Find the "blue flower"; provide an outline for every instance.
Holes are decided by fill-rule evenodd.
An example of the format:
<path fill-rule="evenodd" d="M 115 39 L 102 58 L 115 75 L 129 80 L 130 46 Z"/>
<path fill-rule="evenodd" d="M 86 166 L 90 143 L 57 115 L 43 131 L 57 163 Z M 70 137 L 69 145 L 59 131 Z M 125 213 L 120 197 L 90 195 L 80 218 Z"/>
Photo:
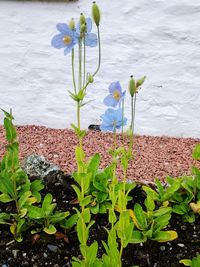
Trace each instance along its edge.
<path fill-rule="evenodd" d="M 124 120 L 122 124 L 122 110 L 121 108 L 117 109 L 114 109 L 108 108 L 105 112 L 101 117 L 102 121 L 102 125 L 101 123 L 100 128 L 103 131 L 109 131 L 114 132 L 115 129 L 120 129 L 120 128 L 122 125 L 123 124 L 123 126 L 126 125 L 127 121 L 127 118 L 124 118 Z"/>
<path fill-rule="evenodd" d="M 53 37 L 51 42 L 52 46 L 58 49 L 64 48 L 64 54 L 66 55 L 71 52 L 72 48 L 75 46 L 78 41 L 78 37 L 77 33 L 73 30 L 71 30 L 67 24 L 62 23 L 58 23 L 56 27 L 57 27 L 57 29 L 60 33 L 56 35 Z"/>
<path fill-rule="evenodd" d="M 97 35 L 93 33 L 91 33 L 92 29 L 92 20 L 89 16 L 87 19 L 86 17 L 86 25 L 87 29 L 85 35 L 85 45 L 91 47 L 96 47 L 97 45 Z M 80 35 L 80 23 L 78 23 L 77 26 L 76 31 L 79 37 Z"/>
<path fill-rule="evenodd" d="M 105 105 L 115 107 L 119 104 L 120 107 L 120 105 L 122 100 L 125 96 L 126 91 L 122 92 L 122 90 L 121 86 L 119 82 L 119 81 L 115 82 L 114 82 L 110 84 L 109 89 L 110 94 L 106 97 L 105 96 L 104 103 Z"/>

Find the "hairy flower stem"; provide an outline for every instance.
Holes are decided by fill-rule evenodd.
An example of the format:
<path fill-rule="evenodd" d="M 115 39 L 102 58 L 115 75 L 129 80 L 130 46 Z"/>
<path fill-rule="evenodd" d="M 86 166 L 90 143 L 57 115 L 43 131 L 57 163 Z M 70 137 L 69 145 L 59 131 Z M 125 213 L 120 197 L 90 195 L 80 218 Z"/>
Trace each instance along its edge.
<path fill-rule="evenodd" d="M 75 95 L 77 93 L 76 88 L 75 72 L 74 61 L 74 47 L 72 50 L 72 73 L 73 83 Z"/>
<path fill-rule="evenodd" d="M 129 150 L 131 153 L 132 154 L 133 145 L 134 141 L 134 130 L 135 120 L 136 100 L 136 92 L 133 99 L 133 97 L 131 97 L 131 132 L 130 141 Z"/>
<path fill-rule="evenodd" d="M 99 52 L 98 65 L 96 70 L 92 76 L 94 77 L 98 72 L 100 68 L 101 62 L 101 45 L 100 34 L 100 30 L 98 25 L 97 29 L 98 35 L 98 42 Z"/>
<path fill-rule="evenodd" d="M 86 47 L 85 42 L 85 38 L 84 36 L 83 45 L 84 43 L 83 48 L 83 70 L 84 68 L 83 73 L 83 88 L 85 86 L 86 80 Z"/>
<path fill-rule="evenodd" d="M 79 92 L 81 90 L 82 84 L 82 39 L 80 39 L 79 44 Z"/>

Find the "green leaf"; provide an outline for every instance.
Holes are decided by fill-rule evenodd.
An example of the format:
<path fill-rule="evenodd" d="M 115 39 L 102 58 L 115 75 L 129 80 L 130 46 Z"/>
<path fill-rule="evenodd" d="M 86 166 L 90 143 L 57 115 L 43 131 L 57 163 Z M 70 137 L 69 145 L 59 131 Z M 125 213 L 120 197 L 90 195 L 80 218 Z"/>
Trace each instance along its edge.
<path fill-rule="evenodd" d="M 92 196 L 90 195 L 88 196 L 87 196 L 83 199 L 80 201 L 80 205 L 82 206 L 86 206 L 90 204 L 92 199 Z"/>
<path fill-rule="evenodd" d="M 158 200 L 159 198 L 159 196 L 157 192 L 151 188 L 147 186 L 142 186 L 142 188 L 146 193 L 148 195 L 155 200 Z"/>
<path fill-rule="evenodd" d="M 13 201 L 13 199 L 7 194 L 4 193 L 0 195 L 0 202 L 7 203 Z"/>
<path fill-rule="evenodd" d="M 35 180 L 31 183 L 30 187 L 30 190 L 32 193 L 41 191 L 44 187 L 44 185 L 41 180 Z"/>
<path fill-rule="evenodd" d="M 24 193 L 20 198 L 18 202 L 19 208 L 21 209 L 31 195 L 31 193 L 32 192 L 28 191 Z"/>
<path fill-rule="evenodd" d="M 43 209 L 40 208 L 35 206 L 29 206 L 28 209 L 28 216 L 32 219 L 41 219 L 45 217 L 43 210 Z"/>
<path fill-rule="evenodd" d="M 53 199 L 52 195 L 49 193 L 47 195 L 46 194 L 42 204 L 42 208 L 44 211 L 48 211 Z"/>
<path fill-rule="evenodd" d="M 193 159 L 198 160 L 200 160 L 200 144 L 197 144 L 194 149 L 193 152 L 192 157 L 193 155 Z"/>
<path fill-rule="evenodd" d="M 10 214 L 6 213 L 2 212 L 4 213 L 0 213 L 0 224 L 10 224 L 6 221 L 10 220 Z"/>
<path fill-rule="evenodd" d="M 70 216 L 70 218 L 61 223 L 61 225 L 63 228 L 70 229 L 76 224 L 78 219 L 78 215 L 76 214 L 74 214 Z"/>
<path fill-rule="evenodd" d="M 155 208 L 155 204 L 153 199 L 149 196 L 147 196 L 147 198 L 145 200 L 145 205 L 148 211 L 153 211 Z"/>
<path fill-rule="evenodd" d="M 192 261 L 187 259 L 182 259 L 184 260 L 180 260 L 179 263 L 181 263 L 185 265 L 186 266 L 192 266 Z"/>
<path fill-rule="evenodd" d="M 82 212 L 82 216 L 85 223 L 89 223 L 91 219 L 90 209 L 88 208 L 84 209 L 84 211 Z"/>
<path fill-rule="evenodd" d="M 50 222 L 55 224 L 62 221 L 68 216 L 69 216 L 70 213 L 68 211 L 64 212 L 61 212 L 59 211 L 57 212 L 53 215 L 49 217 L 49 220 L 52 221 Z"/>
<path fill-rule="evenodd" d="M 85 154 L 82 148 L 81 148 L 77 146 L 76 146 L 75 150 L 75 154 L 77 162 L 83 162 L 85 158 Z"/>
<path fill-rule="evenodd" d="M 137 230 L 133 230 L 132 235 L 132 237 L 130 241 L 129 242 L 133 244 L 136 244 L 145 242 L 147 239 L 142 232 Z"/>
<path fill-rule="evenodd" d="M 79 188 L 75 185 L 72 185 L 72 189 L 73 188 L 77 195 L 77 197 L 79 200 L 80 202 L 81 197 L 81 193 Z"/>
<path fill-rule="evenodd" d="M 88 163 L 87 171 L 88 173 L 92 173 L 93 178 L 96 174 L 98 170 L 100 162 L 100 156 L 99 154 L 95 154 L 92 158 L 91 157 Z"/>
<path fill-rule="evenodd" d="M 138 203 L 137 202 L 134 206 L 134 213 L 137 220 L 137 222 L 142 229 L 146 229 L 147 227 L 147 222 L 146 217 L 141 205 Z"/>
<path fill-rule="evenodd" d="M 43 231 L 48 234 L 54 234 L 58 231 L 57 230 L 54 225 L 50 224 L 49 226 L 44 228 Z"/>
<path fill-rule="evenodd" d="M 159 242 L 166 242 L 171 241 L 177 238 L 178 236 L 177 232 L 175 231 L 159 231 L 161 232 L 157 232 L 154 236 L 153 240 L 155 240 Z"/>

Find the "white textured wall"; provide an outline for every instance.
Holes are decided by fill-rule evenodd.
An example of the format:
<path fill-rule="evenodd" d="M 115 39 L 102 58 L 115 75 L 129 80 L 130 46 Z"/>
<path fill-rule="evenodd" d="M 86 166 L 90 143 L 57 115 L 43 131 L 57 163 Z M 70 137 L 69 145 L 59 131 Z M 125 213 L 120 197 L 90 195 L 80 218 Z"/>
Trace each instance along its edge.
<path fill-rule="evenodd" d="M 147 79 L 138 98 L 136 122 L 136 131 L 140 134 L 200 137 L 200 2 L 195 0 L 125 0 L 102 0 L 98 2 L 103 14 L 101 26 L 103 47 L 102 66 L 95 83 L 89 89 L 88 99 L 94 99 L 94 101 L 83 109 L 82 124 L 85 128 L 91 123 L 98 122 L 99 116 L 103 113 L 105 108 L 102 102 L 107 93 L 107 88 L 111 82 L 119 80 L 125 90 L 127 87 L 130 74 L 139 77 L 145 74 Z M 0 107 L 6 109 L 13 108 L 17 124 L 33 124 L 44 125 L 55 128 L 69 127 L 69 124 L 75 120 L 75 108 L 66 91 L 71 88 L 71 77 L 70 56 L 64 57 L 63 52 L 55 49 L 50 46 L 51 37 L 56 33 L 55 23 L 68 21 L 71 17 L 77 18 L 82 10 L 86 14 L 90 14 L 91 1 L 85 0 L 73 3 L 59 3 L 15 1 L 0 1 Z M 97 49 L 91 48 L 88 66 L 90 71 L 95 67 L 93 57 L 97 56 Z M 130 113 L 129 101 L 127 97 L 127 117 Z"/>

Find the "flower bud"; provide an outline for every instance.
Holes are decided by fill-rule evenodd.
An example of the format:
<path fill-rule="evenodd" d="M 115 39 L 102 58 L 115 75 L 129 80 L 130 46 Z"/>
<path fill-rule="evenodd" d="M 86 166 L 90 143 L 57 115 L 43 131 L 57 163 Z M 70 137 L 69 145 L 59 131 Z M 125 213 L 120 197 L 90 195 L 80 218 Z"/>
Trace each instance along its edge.
<path fill-rule="evenodd" d="M 82 12 L 80 15 L 80 24 L 81 26 L 86 24 L 86 20 L 84 15 L 83 14 Z"/>
<path fill-rule="evenodd" d="M 137 80 L 136 84 L 136 88 L 140 87 L 144 82 L 146 78 L 146 76 L 142 77 L 141 79 Z"/>
<path fill-rule="evenodd" d="M 135 81 L 133 78 L 133 77 L 132 75 L 129 83 L 129 91 L 132 98 L 136 92 L 136 88 Z"/>
<path fill-rule="evenodd" d="M 89 83 L 93 83 L 94 79 L 92 75 L 90 73 L 88 76 L 88 81 Z"/>
<path fill-rule="evenodd" d="M 69 23 L 69 27 L 71 30 L 75 30 L 75 23 L 73 18 L 72 18 Z"/>
<path fill-rule="evenodd" d="M 82 24 L 80 28 L 80 33 L 83 34 L 86 32 L 86 24 Z"/>
<path fill-rule="evenodd" d="M 100 22 L 101 16 L 100 10 L 98 6 L 94 0 L 92 7 L 92 16 L 95 23 L 98 28 Z"/>

